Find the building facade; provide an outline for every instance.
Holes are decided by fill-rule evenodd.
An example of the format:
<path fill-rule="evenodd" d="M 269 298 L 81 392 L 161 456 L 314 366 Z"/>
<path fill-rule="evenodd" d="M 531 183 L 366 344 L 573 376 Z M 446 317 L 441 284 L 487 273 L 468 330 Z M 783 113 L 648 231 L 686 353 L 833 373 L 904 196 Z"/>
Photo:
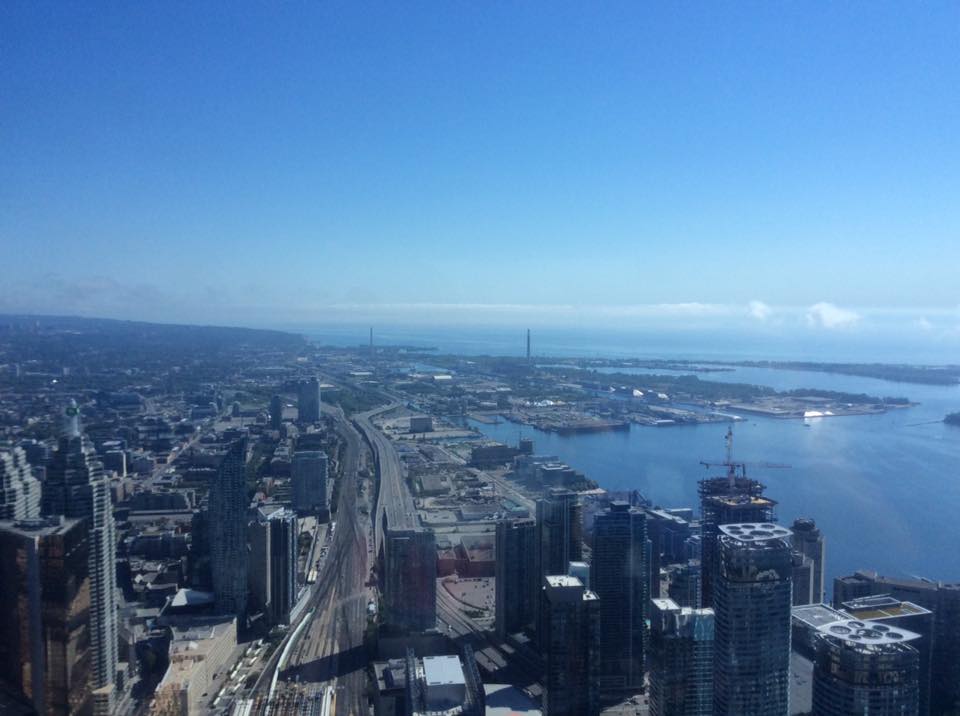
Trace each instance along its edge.
<path fill-rule="evenodd" d="M 0 622 L 0 677 L 21 692 L 39 714 L 61 714 L 82 713 L 91 707 L 91 692 L 89 538 L 85 520 L 57 516 L 41 519 L 0 522 L 0 609 L 5 616 Z"/>
<path fill-rule="evenodd" d="M 291 466 L 292 482 L 292 506 L 301 515 L 309 514 L 324 517 L 328 514 L 327 488 L 328 472 L 328 459 L 326 454 L 319 450 L 297 450 L 294 454 Z"/>
<path fill-rule="evenodd" d="M 564 575 L 548 575 L 543 582 L 540 633 L 545 666 L 543 711 L 546 716 L 598 716 L 600 707 L 599 679 L 600 675 L 600 601 L 596 594 L 584 588 L 579 579 Z"/>
<path fill-rule="evenodd" d="M 825 599 L 825 540 L 820 530 L 812 518 L 798 518 L 793 523 L 791 527 L 792 534 L 791 541 L 793 548 L 811 560 L 811 593 L 810 603 L 823 603 Z"/>
<path fill-rule="evenodd" d="M 722 524 L 718 544 L 719 562 L 713 597 L 715 617 L 714 712 L 717 716 L 785 716 L 788 711 L 791 641 L 792 562 L 789 530 L 767 523 Z"/>
<path fill-rule="evenodd" d="M 232 443 L 221 459 L 214 476 L 209 495 L 209 537 L 212 579 L 217 609 L 222 614 L 237 615 L 240 626 L 244 624 L 247 610 L 248 566 L 247 543 L 247 500 L 245 474 L 245 440 L 241 439 Z"/>
<path fill-rule="evenodd" d="M 435 537 L 431 531 L 409 530 L 387 530 L 385 553 L 386 569 L 384 591 L 385 624 L 397 630 L 406 631 L 421 631 L 436 628 L 436 597 L 437 557 Z"/>
<path fill-rule="evenodd" d="M 644 659 L 649 578 L 646 563 L 646 520 L 643 512 L 633 508 L 626 502 L 617 501 L 595 517 L 592 562 L 590 570 L 591 587 L 600 599 L 601 657 L 600 686 L 602 693 L 640 693 L 644 687 Z"/>
<path fill-rule="evenodd" d="M 713 610 L 679 606 L 671 599 L 653 599 L 651 609 L 651 632 L 649 645 L 650 683 L 649 699 L 651 716 L 713 716 L 713 672 L 715 621 Z"/>
<path fill-rule="evenodd" d="M 40 517 L 41 491 L 40 482 L 33 476 L 32 469 L 22 448 L 14 446 L 12 449 L 0 450 L 0 520 L 21 520 Z"/>
<path fill-rule="evenodd" d="M 321 418 L 321 392 L 319 378 L 312 377 L 301 381 L 297 384 L 298 392 L 298 418 L 301 423 L 309 424 L 319 422 Z"/>
<path fill-rule="evenodd" d="M 496 630 L 500 638 L 533 626 L 534 616 L 533 602 L 537 580 L 535 568 L 536 524 L 534 519 L 524 518 L 497 522 L 496 533 L 495 598 Z"/>
<path fill-rule="evenodd" d="M 577 493 L 554 487 L 548 492 L 546 498 L 536 501 L 536 528 L 537 532 L 536 567 L 537 574 L 536 591 L 533 597 L 535 629 L 539 629 L 539 610 L 542 603 L 540 592 L 546 576 L 567 574 L 570 562 L 582 560 L 582 508 Z"/>

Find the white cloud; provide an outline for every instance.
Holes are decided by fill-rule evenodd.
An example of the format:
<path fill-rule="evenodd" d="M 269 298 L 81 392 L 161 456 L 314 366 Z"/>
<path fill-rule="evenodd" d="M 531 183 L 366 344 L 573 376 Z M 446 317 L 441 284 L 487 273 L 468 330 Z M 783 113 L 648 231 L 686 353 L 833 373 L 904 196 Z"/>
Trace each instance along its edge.
<path fill-rule="evenodd" d="M 852 310 L 841 308 L 829 302 L 820 302 L 809 307 L 806 313 L 806 318 L 808 325 L 830 329 L 837 329 L 852 326 L 860 320 L 860 315 Z"/>
<path fill-rule="evenodd" d="M 773 311 L 769 305 L 759 300 L 754 300 L 749 302 L 748 307 L 748 312 L 750 316 L 758 320 L 763 321 L 770 317 Z"/>
<path fill-rule="evenodd" d="M 932 331 L 934 327 L 933 323 L 925 317 L 920 317 L 915 323 L 917 327 L 926 332 Z"/>

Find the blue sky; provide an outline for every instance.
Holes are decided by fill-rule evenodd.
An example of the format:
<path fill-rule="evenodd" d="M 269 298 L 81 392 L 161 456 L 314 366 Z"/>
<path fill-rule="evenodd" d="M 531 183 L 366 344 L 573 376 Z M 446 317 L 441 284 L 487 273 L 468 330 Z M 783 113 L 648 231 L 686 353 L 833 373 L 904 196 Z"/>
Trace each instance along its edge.
<path fill-rule="evenodd" d="M 0 265 L 0 311 L 59 312 L 160 320 L 265 324 L 398 322 L 759 326 L 765 330 L 844 331 L 895 330 L 952 342 L 960 333 L 960 9 L 957 3 L 294 3 L 7 3 L 0 5 Z"/>

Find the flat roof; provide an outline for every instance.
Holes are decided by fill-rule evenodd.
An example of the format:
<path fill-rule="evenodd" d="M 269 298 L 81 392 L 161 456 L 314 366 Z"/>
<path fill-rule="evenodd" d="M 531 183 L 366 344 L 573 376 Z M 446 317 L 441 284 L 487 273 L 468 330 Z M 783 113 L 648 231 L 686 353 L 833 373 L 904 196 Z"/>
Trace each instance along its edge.
<path fill-rule="evenodd" d="M 789 538 L 792 533 L 789 529 L 770 523 L 733 523 L 719 526 L 720 531 L 725 535 L 735 538 L 743 542 L 759 542 L 774 539 L 782 539 Z"/>
<path fill-rule="evenodd" d="M 828 605 L 820 603 L 818 604 L 813 604 L 794 606 L 791 611 L 793 619 L 801 622 L 815 629 L 827 624 L 833 623 L 845 617 L 844 613 L 839 611 Z"/>
<path fill-rule="evenodd" d="M 425 682 L 429 686 L 452 685 L 466 685 L 462 667 L 459 658 L 455 656 L 428 656 L 422 658 Z"/>
<path fill-rule="evenodd" d="M 826 636 L 846 642 L 861 645 L 879 645 L 903 643 L 920 638 L 919 634 L 906 630 L 884 624 L 853 619 L 843 619 L 819 627 L 818 631 Z"/>
<path fill-rule="evenodd" d="M 843 603 L 844 610 L 852 616 L 860 620 L 894 618 L 908 616 L 931 614 L 931 611 L 911 602 L 898 600 L 888 595 L 880 595 L 856 599 Z"/>

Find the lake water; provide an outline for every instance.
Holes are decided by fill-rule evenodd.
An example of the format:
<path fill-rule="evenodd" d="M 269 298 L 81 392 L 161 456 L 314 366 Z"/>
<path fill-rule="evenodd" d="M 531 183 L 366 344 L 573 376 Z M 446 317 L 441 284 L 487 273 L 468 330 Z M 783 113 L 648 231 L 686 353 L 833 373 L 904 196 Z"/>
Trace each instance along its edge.
<path fill-rule="evenodd" d="M 787 463 L 791 469 L 755 469 L 751 475 L 767 484 L 767 495 L 778 501 L 778 520 L 786 526 L 799 516 L 814 517 L 827 539 L 827 578 L 871 567 L 887 575 L 915 575 L 960 582 L 960 429 L 942 424 L 944 414 L 960 409 L 960 386 L 948 387 L 905 384 L 824 373 L 740 367 L 734 371 L 700 374 L 700 379 L 766 385 L 779 389 L 818 388 L 886 396 L 907 396 L 921 405 L 880 415 L 837 417 L 806 421 L 769 419 L 751 416 L 735 426 L 734 458 L 750 462 Z M 666 507 L 697 506 L 697 481 L 707 473 L 698 461 L 723 459 L 726 424 L 655 428 L 634 426 L 628 431 L 561 436 L 523 426 L 522 435 L 534 438 L 536 453 L 555 454 L 610 490 L 638 489 L 656 503 Z M 514 445 L 522 430 L 517 424 L 505 423 L 497 425 L 473 424 L 488 436 Z"/>

